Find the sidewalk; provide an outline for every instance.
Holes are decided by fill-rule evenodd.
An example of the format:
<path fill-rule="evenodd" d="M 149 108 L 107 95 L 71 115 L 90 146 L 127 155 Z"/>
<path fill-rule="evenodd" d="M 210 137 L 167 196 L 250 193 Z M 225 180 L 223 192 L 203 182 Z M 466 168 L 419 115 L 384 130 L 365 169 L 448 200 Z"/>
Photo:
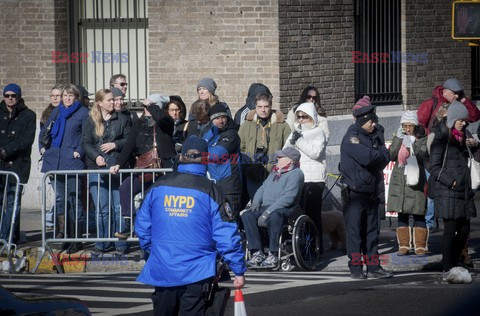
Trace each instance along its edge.
<path fill-rule="evenodd" d="M 65 273 L 74 272 L 111 272 L 140 271 L 145 263 L 138 243 L 131 242 L 128 254 L 122 256 L 109 253 L 100 255 L 92 252 L 93 244 L 86 244 L 85 249 L 75 254 L 69 255 L 62 251 L 54 251 L 55 255 L 53 259 L 50 254 L 46 253 L 37 273 L 56 273 L 55 259 L 62 264 Z M 383 263 L 383 267 L 387 270 L 396 272 L 419 271 L 441 271 L 441 244 L 443 232 L 440 221 L 440 229 L 430 235 L 429 242 L 429 255 L 425 257 L 420 257 L 413 255 L 399 257 L 395 254 L 397 250 L 397 243 L 395 231 L 397 224 L 396 218 L 390 220 L 383 220 L 379 241 L 379 250 Z M 34 267 L 38 257 L 41 244 L 41 233 L 40 210 L 30 209 L 22 209 L 21 224 L 22 242 L 17 253 L 18 257 L 26 257 L 26 264 L 25 271 L 30 272 Z M 318 270 L 327 271 L 339 271 L 344 272 L 348 271 L 348 257 L 341 250 L 330 250 L 328 243 L 329 238 L 324 235 L 324 248 L 325 252 L 321 259 Z M 469 253 L 476 269 L 480 270 L 480 218 L 474 218 L 471 222 L 471 232 L 469 246 Z M 0 261 L 6 261 L 5 253 L 0 259 Z"/>

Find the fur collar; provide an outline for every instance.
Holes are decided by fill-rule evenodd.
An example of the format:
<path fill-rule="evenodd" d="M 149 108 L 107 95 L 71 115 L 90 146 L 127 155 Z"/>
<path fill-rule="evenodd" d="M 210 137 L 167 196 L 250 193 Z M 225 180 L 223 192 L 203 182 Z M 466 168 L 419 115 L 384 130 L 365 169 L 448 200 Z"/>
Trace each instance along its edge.
<path fill-rule="evenodd" d="M 285 121 L 285 117 L 283 113 L 281 111 L 272 109 L 272 112 L 270 120 L 271 120 L 271 124 L 278 123 L 284 123 Z M 247 113 L 246 120 L 247 121 L 256 121 L 257 117 L 256 110 L 251 110 Z"/>

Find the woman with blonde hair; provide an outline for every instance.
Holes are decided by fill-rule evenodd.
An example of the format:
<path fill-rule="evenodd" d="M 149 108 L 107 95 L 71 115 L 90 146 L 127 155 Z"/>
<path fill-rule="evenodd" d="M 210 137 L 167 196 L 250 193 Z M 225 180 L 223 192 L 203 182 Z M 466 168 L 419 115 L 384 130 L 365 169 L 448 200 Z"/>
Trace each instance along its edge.
<path fill-rule="evenodd" d="M 131 124 L 127 116 L 114 111 L 114 99 L 111 90 L 105 89 L 101 89 L 95 95 L 95 101 L 84 126 L 82 136 L 82 147 L 86 154 L 86 164 L 88 169 L 107 169 L 117 164 L 117 158 L 123 147 L 130 132 Z M 121 213 L 119 189 L 119 179 L 108 175 L 91 174 L 88 181 L 93 202 L 96 210 L 97 228 L 97 238 L 113 238 L 113 233 L 117 231 L 122 231 L 122 228 L 125 224 Z M 113 250 L 109 242 L 97 242 L 95 246 L 96 250 L 100 252 L 107 252 Z M 115 248 L 119 254 L 124 254 L 127 250 L 127 244 L 123 241 L 115 242 Z M 109 206 L 113 208 L 113 213 Z"/>

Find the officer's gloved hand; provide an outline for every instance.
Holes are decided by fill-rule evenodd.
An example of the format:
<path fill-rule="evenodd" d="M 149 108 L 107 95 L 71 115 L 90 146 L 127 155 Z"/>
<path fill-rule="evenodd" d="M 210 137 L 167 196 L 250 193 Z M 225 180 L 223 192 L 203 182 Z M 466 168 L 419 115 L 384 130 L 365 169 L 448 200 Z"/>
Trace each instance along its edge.
<path fill-rule="evenodd" d="M 291 136 L 290 142 L 293 146 L 299 138 L 302 137 L 302 133 L 296 130 L 295 129 L 292 133 L 292 138 Z"/>
<path fill-rule="evenodd" d="M 270 212 L 266 210 L 262 214 L 258 219 L 258 221 L 257 223 L 259 227 L 267 227 L 267 223 L 266 222 L 270 213 Z"/>
<path fill-rule="evenodd" d="M 6 151 L 4 148 L 0 148 L 0 159 L 5 160 L 6 160 L 7 156 Z"/>

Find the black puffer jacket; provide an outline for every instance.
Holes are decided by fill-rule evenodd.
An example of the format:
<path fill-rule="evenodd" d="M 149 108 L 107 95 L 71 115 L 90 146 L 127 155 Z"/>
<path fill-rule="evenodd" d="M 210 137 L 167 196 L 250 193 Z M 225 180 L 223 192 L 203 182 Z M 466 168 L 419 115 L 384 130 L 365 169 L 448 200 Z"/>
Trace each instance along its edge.
<path fill-rule="evenodd" d="M 469 155 L 464 141 L 461 143 L 454 139 L 450 138 L 448 133 L 440 132 L 443 128 L 437 131 L 431 146 L 430 161 L 430 177 L 429 186 L 433 185 L 432 191 L 434 198 L 435 214 L 437 218 L 455 219 L 462 218 L 469 218 L 476 215 L 476 211 L 474 201 L 474 193 L 471 187 L 470 171 L 467 163 Z M 452 186 L 455 180 L 455 187 Z"/>
<path fill-rule="evenodd" d="M 103 156 L 107 164 L 107 166 L 101 169 L 108 168 L 116 164 L 117 158 L 122 149 L 125 144 L 131 129 L 130 120 L 125 115 L 114 112 L 109 120 L 103 122 L 105 128 L 103 136 L 98 137 L 95 132 L 95 124 L 90 116 L 87 118 L 82 130 L 82 148 L 86 155 L 86 161 L 87 169 L 99 169 L 96 163 L 96 158 L 99 156 Z M 100 149 L 100 145 L 111 142 L 115 143 L 116 147 L 115 149 L 107 153 L 102 152 Z"/>
<path fill-rule="evenodd" d="M 0 148 L 5 150 L 6 156 L 5 160 L 0 159 L 0 170 L 14 172 L 20 177 L 20 183 L 27 183 L 29 178 L 31 165 L 31 149 L 35 138 L 36 128 L 36 114 L 25 105 L 23 99 L 20 99 L 18 104 L 13 109 L 10 113 L 4 101 L 0 102 Z"/>

